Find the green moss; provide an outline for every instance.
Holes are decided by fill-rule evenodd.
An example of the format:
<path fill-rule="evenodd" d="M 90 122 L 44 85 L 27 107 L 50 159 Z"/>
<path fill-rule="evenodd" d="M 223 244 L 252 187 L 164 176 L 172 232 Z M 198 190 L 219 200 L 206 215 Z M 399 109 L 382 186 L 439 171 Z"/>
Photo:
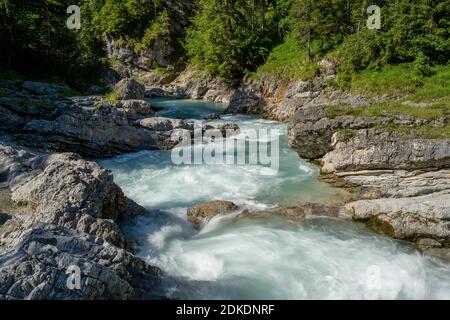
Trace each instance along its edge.
<path fill-rule="evenodd" d="M 362 94 L 368 96 L 378 96 L 382 95 L 401 96 L 414 93 L 417 88 L 416 84 L 412 76 L 412 70 L 410 66 L 406 65 L 398 65 L 396 66 L 384 66 L 380 71 L 366 70 L 361 72 L 353 73 L 351 81 L 351 91 L 355 94 Z"/>
<path fill-rule="evenodd" d="M 117 92 L 116 91 L 112 91 L 107 93 L 103 96 L 104 99 L 112 101 L 117 101 L 119 100 L 119 96 Z"/>
<path fill-rule="evenodd" d="M 341 135 L 344 141 L 348 141 L 355 137 L 355 132 L 353 130 L 349 129 L 340 129 L 339 132 Z"/>
<path fill-rule="evenodd" d="M 414 127 L 404 126 L 392 124 L 382 125 L 378 125 L 376 128 L 382 129 L 388 131 L 406 133 L 404 134 L 412 135 L 418 138 L 431 139 L 450 139 L 450 125 L 447 123 L 442 125 L 432 125 L 428 124 Z"/>

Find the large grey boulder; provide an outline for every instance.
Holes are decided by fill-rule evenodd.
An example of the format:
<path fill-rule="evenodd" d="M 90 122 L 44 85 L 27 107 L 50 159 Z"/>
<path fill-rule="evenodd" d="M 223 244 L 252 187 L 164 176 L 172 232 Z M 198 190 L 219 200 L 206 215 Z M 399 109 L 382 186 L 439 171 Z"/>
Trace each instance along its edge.
<path fill-rule="evenodd" d="M 161 276 L 160 270 L 147 264 L 132 254 L 130 243 L 122 233 L 118 224 L 123 217 L 137 215 L 145 210 L 125 197 L 119 187 L 114 184 L 111 173 L 92 162 L 87 161 L 74 154 L 54 154 L 36 153 L 5 142 L 0 145 L 0 186 L 2 217 L 0 225 L 0 299 L 146 299 L 155 298 L 155 290 Z M 73 266 L 80 271 L 80 289 L 74 288 L 67 285 Z"/>
<path fill-rule="evenodd" d="M 114 90 L 118 97 L 118 99 L 123 100 L 144 100 L 145 98 L 145 88 L 144 86 L 133 79 L 127 78 L 128 79 L 123 79 L 116 84 Z"/>
<path fill-rule="evenodd" d="M 89 234 L 103 239 L 119 247 L 125 248 L 129 247 L 129 243 L 120 230 L 116 223 L 126 216 L 131 216 L 143 211 L 130 200 L 126 198 L 120 188 L 114 184 L 112 174 L 95 163 L 84 160 L 76 154 L 54 154 L 50 155 L 42 154 L 38 155 L 24 150 L 17 150 L 8 146 L 0 145 L 0 172 L 6 181 L 2 184 L 11 190 L 11 200 L 21 208 L 22 214 L 15 216 L 16 220 L 10 223 L 20 222 L 20 227 L 17 231 L 29 228 L 43 222 L 57 225 Z"/>
<path fill-rule="evenodd" d="M 27 123 L 22 133 L 31 135 L 31 141 L 36 145 L 43 144 L 59 151 L 65 151 L 76 152 L 85 155 L 96 157 L 105 157 L 126 152 L 135 151 L 139 149 L 147 149 L 158 148 L 157 136 L 152 132 L 141 127 L 134 125 L 130 119 L 130 114 L 115 108 L 109 108 L 87 109 L 74 107 L 52 121 L 48 120 L 32 120 Z"/>

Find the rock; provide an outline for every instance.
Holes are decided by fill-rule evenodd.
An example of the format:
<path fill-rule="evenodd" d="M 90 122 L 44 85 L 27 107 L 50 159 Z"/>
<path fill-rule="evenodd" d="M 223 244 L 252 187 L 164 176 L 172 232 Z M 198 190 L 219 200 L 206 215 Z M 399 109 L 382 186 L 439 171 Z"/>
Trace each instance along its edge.
<path fill-rule="evenodd" d="M 188 219 L 196 229 L 200 229 L 207 221 L 214 217 L 218 215 L 228 213 L 236 210 L 239 208 L 233 202 L 225 201 L 214 201 L 211 202 L 194 206 L 188 209 L 187 214 Z"/>
<path fill-rule="evenodd" d="M 441 170 L 428 172 L 424 171 L 390 170 L 370 170 L 343 172 L 337 172 L 331 175 L 322 176 L 323 179 L 337 186 L 349 188 L 356 197 L 364 199 L 383 198 L 400 198 L 413 197 L 425 195 L 443 191 L 450 190 L 450 170 L 445 169 Z"/>
<path fill-rule="evenodd" d="M 424 251 L 433 248 L 441 248 L 442 246 L 442 244 L 438 241 L 433 239 L 427 238 L 423 238 L 416 241 L 416 243 L 417 247 L 421 250 Z"/>
<path fill-rule="evenodd" d="M 354 137 L 349 139 L 337 132 L 333 137 L 333 151 L 326 154 L 322 161 L 322 172 L 329 173 L 344 171 L 375 170 L 384 170 L 388 169 L 399 170 L 412 170 L 423 169 L 432 170 L 446 168 L 450 167 L 450 139 L 433 140 L 429 139 L 422 139 L 411 137 L 399 132 L 392 132 L 374 129 L 365 129 L 354 132 Z"/>
<path fill-rule="evenodd" d="M 373 127 L 379 124 L 387 124 L 392 120 L 385 117 L 366 117 L 340 116 L 333 118 L 328 117 L 327 113 L 330 107 L 327 105 L 312 105 L 300 109 L 290 120 L 288 126 L 288 132 L 289 144 L 293 149 L 297 151 L 302 158 L 313 160 L 321 158 L 327 153 L 333 150 L 332 139 L 333 135 L 342 129 L 356 130 Z"/>
<path fill-rule="evenodd" d="M 423 238 L 440 239 L 444 241 L 450 238 L 450 230 L 449 226 L 450 214 L 450 190 L 434 193 L 429 195 L 406 198 L 386 198 L 370 200 L 362 200 L 350 203 L 345 206 L 354 219 L 368 222 L 369 226 L 379 233 L 385 234 L 397 239 L 402 239 L 411 241 L 415 241 Z"/>
<path fill-rule="evenodd" d="M 155 133 L 133 124 L 130 120 L 135 118 L 135 116 L 115 108 L 107 107 L 95 109 L 87 109 L 74 107 L 52 121 L 46 120 L 32 120 L 27 123 L 23 131 L 27 136 L 22 143 L 27 143 L 27 138 L 34 146 L 43 145 L 59 151 L 65 151 L 76 152 L 81 154 L 100 158 L 137 150 L 142 149 L 152 149 L 159 148 L 158 137 Z"/>
<path fill-rule="evenodd" d="M 450 248 L 431 248 L 423 250 L 423 253 L 427 255 L 432 257 L 437 258 L 448 264 L 449 262 L 450 264 Z"/>
<path fill-rule="evenodd" d="M 215 113 L 211 114 L 207 117 L 207 120 L 217 120 L 221 119 L 221 114 Z"/>
<path fill-rule="evenodd" d="M 5 120 L 0 123 L 0 128 L 14 135 L 15 139 L 26 146 L 43 148 L 66 152 L 74 152 L 91 157 L 102 158 L 126 152 L 131 152 L 144 149 L 170 149 L 178 145 L 179 139 L 172 141 L 173 130 L 184 129 L 189 131 L 193 137 L 193 126 L 184 121 L 174 119 L 156 120 L 149 118 L 154 115 L 151 105 L 143 100 L 130 100 L 110 101 L 97 96 L 90 97 L 53 98 L 48 103 L 38 104 L 28 103 L 24 105 L 9 97 L 0 97 L 0 119 Z M 214 126 L 225 133 L 225 129 L 233 129 L 233 125 Z"/>
<path fill-rule="evenodd" d="M 145 96 L 145 87 L 136 81 L 128 78 L 129 79 L 123 79 L 116 84 L 114 90 L 120 100 L 144 100 Z"/>
<path fill-rule="evenodd" d="M 164 131 L 168 132 L 176 129 L 180 129 L 193 130 L 193 125 L 184 120 L 168 118 L 158 117 L 153 118 L 148 118 L 137 121 L 139 125 L 147 129 L 155 131 Z"/>
<path fill-rule="evenodd" d="M 43 222 L 61 226 L 90 234 L 103 239 L 121 248 L 126 248 L 130 245 L 116 224 L 125 216 L 135 216 L 136 206 L 129 207 L 130 201 L 126 199 L 119 187 L 114 184 L 111 173 L 101 168 L 97 164 L 83 160 L 78 155 L 70 154 L 38 155 L 24 151 L 17 151 L 11 155 L 11 150 L 0 144 L 0 166 L 3 172 L 7 172 L 6 181 L 11 192 L 11 200 L 22 208 L 22 214 L 14 216 L 21 221 L 21 229 L 28 228 Z M 15 159 L 13 163 L 7 159 Z M 23 163 L 17 162 L 24 159 Z"/>
<path fill-rule="evenodd" d="M 156 298 L 156 287 L 162 277 L 160 270 L 133 256 L 129 242 L 122 233 L 118 224 L 124 216 L 133 216 L 142 212 L 142 208 L 125 197 L 119 187 L 114 184 L 111 173 L 92 162 L 87 161 L 74 154 L 56 154 L 36 153 L 2 141 L 0 145 L 0 175 L 2 179 L 2 188 L 10 189 L 9 198 L 20 207 L 20 211 L 10 215 L 1 214 L 2 220 L 0 224 L 0 299 L 147 299 Z M 72 289 L 67 286 L 70 267 L 80 268 L 80 290 Z"/>
<path fill-rule="evenodd" d="M 278 216 L 286 218 L 291 220 L 298 221 L 302 221 L 309 217 L 341 217 L 341 210 L 339 206 L 329 206 L 321 204 L 313 203 L 309 203 L 297 206 L 289 207 L 280 207 L 254 212 L 244 212 L 238 217 L 254 218 L 258 218 L 270 216 Z"/>
<path fill-rule="evenodd" d="M 113 89 L 115 85 L 119 80 L 120 82 L 121 77 L 115 70 L 109 69 L 110 70 L 102 71 L 100 74 L 100 79 L 106 84 L 107 88 L 112 89 Z"/>
<path fill-rule="evenodd" d="M 29 91 L 34 94 L 43 95 L 56 95 L 61 94 L 65 92 L 70 91 L 70 88 L 66 85 L 59 85 L 51 83 L 47 83 L 30 81 L 25 81 L 22 85 L 23 88 Z"/>
<path fill-rule="evenodd" d="M 154 292 L 161 279 L 161 272 L 158 268 L 150 266 L 124 249 L 117 248 L 86 234 L 79 234 L 72 230 L 54 225 L 42 224 L 33 229 L 24 232 L 16 246 L 12 250 L 0 251 L 0 299 L 51 300 L 104 300 L 151 299 L 159 298 Z M 68 287 L 70 271 L 74 267 L 80 269 L 80 290 Z"/>
<path fill-rule="evenodd" d="M 154 113 L 150 104 L 150 103 L 147 102 L 143 100 L 125 100 L 120 102 L 120 108 L 124 110 L 125 112 L 129 112 L 134 113 L 141 116 L 152 116 Z"/>
<path fill-rule="evenodd" d="M 164 90 L 165 89 L 159 88 L 147 88 L 146 91 L 145 96 L 149 98 L 162 97 L 168 97 L 177 98 L 179 97 L 174 97 L 172 92 Z"/>

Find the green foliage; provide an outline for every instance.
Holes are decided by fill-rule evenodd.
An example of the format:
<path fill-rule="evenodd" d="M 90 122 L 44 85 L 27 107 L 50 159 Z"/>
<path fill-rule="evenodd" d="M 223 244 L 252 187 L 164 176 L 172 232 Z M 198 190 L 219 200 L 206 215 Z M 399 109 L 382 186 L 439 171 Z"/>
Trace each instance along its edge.
<path fill-rule="evenodd" d="M 364 30 L 348 35 L 339 51 L 342 62 L 342 71 L 347 72 L 362 70 L 368 68 L 377 68 L 382 65 L 416 61 L 417 69 L 416 82 L 420 84 L 420 78 L 426 75 L 427 64 L 446 64 L 450 58 L 450 51 L 449 32 L 450 22 L 448 18 L 450 14 L 450 1 L 446 0 L 396 0 L 392 1 L 378 1 L 382 11 L 382 30 Z"/>
<path fill-rule="evenodd" d="M 288 36 L 283 43 L 275 47 L 271 52 L 266 62 L 257 69 L 256 76 L 258 77 L 267 75 L 286 80 L 305 80 L 311 78 L 317 74 L 318 70 L 318 65 L 308 63 L 307 53 L 304 47 L 300 46 L 299 44 L 293 36 Z"/>
<path fill-rule="evenodd" d="M 136 51 L 140 51 L 153 46 L 156 40 L 161 39 L 170 39 L 170 20 L 167 11 L 163 11 L 156 19 L 156 20 L 151 26 L 147 28 L 142 39 L 140 43 L 135 46 Z"/>
<path fill-rule="evenodd" d="M 401 96 L 402 99 L 392 100 L 367 106 L 363 106 L 351 108 L 338 108 L 336 107 L 328 109 L 327 116 L 332 118 L 343 115 L 366 116 L 403 115 L 410 116 L 419 119 L 442 121 L 440 119 L 448 119 L 450 115 L 450 66 L 437 66 L 430 69 L 431 75 L 423 78 L 421 87 L 416 85 L 414 79 L 414 70 L 408 65 L 400 65 L 398 66 L 385 66 L 379 71 L 363 71 L 355 74 L 353 77 L 351 90 L 356 94 L 360 94 L 378 96 L 385 94 L 393 96 Z M 437 129 L 432 129 L 435 134 L 441 131 L 438 126 Z"/>
<path fill-rule="evenodd" d="M 194 63 L 198 64 L 212 74 L 231 81 L 241 78 L 245 73 L 255 71 L 257 67 L 263 63 L 268 56 L 271 48 L 281 39 L 278 31 L 287 1 L 243 0 L 237 1 L 215 0 L 199 0 L 199 10 L 193 20 L 193 24 L 188 33 L 186 48 L 188 54 Z"/>
<path fill-rule="evenodd" d="M 139 52 L 160 47 L 159 38 L 175 49 L 174 58 L 179 57 L 181 62 L 191 62 L 212 74 L 232 82 L 238 81 L 247 74 L 270 74 L 288 79 L 309 78 L 317 72 L 316 62 L 323 56 L 332 55 L 340 61 L 339 77 L 335 83 L 342 88 L 358 87 L 358 78 L 352 76 L 360 71 L 382 70 L 384 66 L 408 63 L 410 71 L 404 79 L 394 73 L 400 70 L 384 70 L 382 74 L 400 80 L 394 87 L 398 92 L 427 85 L 426 79 L 433 75 L 433 66 L 447 64 L 450 59 L 450 0 L 314 0 L 78 0 L 82 13 L 82 30 L 68 30 L 65 25 L 67 17 L 66 8 L 74 2 L 67 0 L 0 0 L 0 67 L 16 69 L 29 78 L 30 74 L 61 78 L 70 85 L 84 86 L 110 62 L 106 57 L 104 38 L 108 37 Z M 381 6 L 382 30 L 367 30 L 367 7 L 373 4 Z M 180 23 L 180 11 L 185 16 L 193 16 L 191 23 Z M 386 78 L 386 84 L 381 83 L 379 92 L 393 82 Z"/>

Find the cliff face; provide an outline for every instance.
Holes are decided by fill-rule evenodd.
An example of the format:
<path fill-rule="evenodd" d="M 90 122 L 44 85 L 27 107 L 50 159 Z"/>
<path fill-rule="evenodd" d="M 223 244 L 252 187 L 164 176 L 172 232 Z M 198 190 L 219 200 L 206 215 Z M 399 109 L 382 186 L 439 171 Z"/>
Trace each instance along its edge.
<path fill-rule="evenodd" d="M 178 63 L 183 51 L 182 45 L 180 42 L 186 35 L 186 31 L 190 23 L 190 20 L 194 13 L 195 9 L 195 1 L 168 0 L 162 3 L 163 8 L 168 14 L 168 33 L 162 34 L 152 41 L 152 44 L 141 50 L 134 50 L 131 45 L 120 41 L 111 36 L 106 36 L 104 40 L 106 47 L 108 56 L 112 61 L 113 67 L 121 77 L 126 78 L 141 72 L 147 72 L 157 67 L 167 68 L 172 69 L 174 64 Z"/>

